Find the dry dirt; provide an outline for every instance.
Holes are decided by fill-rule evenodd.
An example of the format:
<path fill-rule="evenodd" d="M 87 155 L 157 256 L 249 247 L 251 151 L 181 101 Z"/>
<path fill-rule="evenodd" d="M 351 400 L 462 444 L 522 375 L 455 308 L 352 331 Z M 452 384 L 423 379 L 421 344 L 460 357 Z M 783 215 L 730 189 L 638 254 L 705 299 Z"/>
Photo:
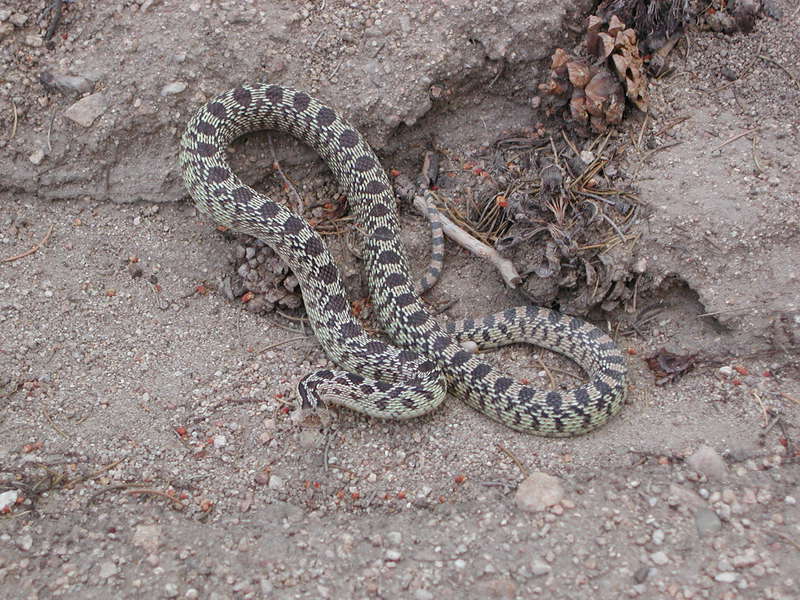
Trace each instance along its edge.
<path fill-rule="evenodd" d="M 750 36 L 691 32 L 672 54 L 674 72 L 652 83 L 652 116 L 630 115 L 614 140 L 629 147 L 619 163 L 651 210 L 624 248 L 641 268 L 641 307 L 657 307 L 657 316 L 623 337 L 639 313 L 611 312 L 605 322 L 629 354 L 629 400 L 621 415 L 594 434 L 564 441 L 515 433 L 450 399 L 435 414 L 407 423 L 378 422 L 344 411 L 322 413 L 322 423 L 295 420 L 292 389 L 301 375 L 327 362 L 313 336 L 278 315 L 254 316 L 218 291 L 231 266 L 234 245 L 186 202 L 176 163 L 178 137 L 195 106 L 240 81 L 268 79 L 310 90 L 347 114 L 376 146 L 385 167 L 415 173 L 422 152 L 435 144 L 458 167 L 507 131 L 555 127 L 531 103 L 554 47 L 577 45 L 569 31 L 590 8 L 590 2 L 345 2 L 122 0 L 109 3 L 80 0 L 68 4 L 51 46 L 40 43 L 50 17 L 37 21 L 46 2 L 0 3 L 0 169 L 0 259 L 19 258 L 0 263 L 0 491 L 19 497 L 0 517 L 0 596 L 11 598 L 587 598 L 796 598 L 800 586 L 799 423 L 800 235 L 797 201 L 800 190 L 800 11 L 788 0 L 777 0 L 781 19 L 761 18 Z M 445 318 L 485 313 L 524 302 L 488 265 L 448 245 L 447 269 L 431 301 L 459 300 Z M 551 374 L 569 386 L 571 364 L 535 350 L 510 347 L 494 354 L 496 362 L 546 386 Z M 313 196 L 331 180 L 314 155 L 300 145 L 276 137 L 278 158 L 303 195 Z M 265 135 L 235 145 L 234 162 L 246 181 L 282 194 Z M 699 367 L 674 383 L 656 385 L 643 359 L 663 347 L 678 353 L 701 353 Z M 565 496 L 547 510 L 521 511 L 519 483 L 536 470 L 558 477 Z M 83 77 L 98 113 L 82 125 L 73 121 L 77 92 L 46 90 L 38 80 L 43 72 Z M 424 220 L 403 208 L 404 239 L 418 272 L 425 266 L 428 238 Z M 328 238 L 350 274 L 359 267 L 342 238 Z"/>

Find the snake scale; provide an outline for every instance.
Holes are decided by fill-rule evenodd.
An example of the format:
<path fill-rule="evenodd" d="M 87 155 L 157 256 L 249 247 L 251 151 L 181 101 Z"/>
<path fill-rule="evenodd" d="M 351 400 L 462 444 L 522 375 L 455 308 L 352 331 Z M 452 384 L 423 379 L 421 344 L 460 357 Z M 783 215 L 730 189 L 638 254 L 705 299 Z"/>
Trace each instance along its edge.
<path fill-rule="evenodd" d="M 240 86 L 211 99 L 193 116 L 181 141 L 180 164 L 186 186 L 199 210 L 223 226 L 261 238 L 276 251 L 294 272 L 300 282 L 308 316 L 319 342 L 339 370 L 322 370 L 305 376 L 298 384 L 299 397 L 306 408 L 329 402 L 380 418 L 405 419 L 428 413 L 441 405 L 447 391 L 488 416 L 512 428 L 549 436 L 571 436 L 591 431 L 606 422 L 623 405 L 626 371 L 624 356 L 605 332 L 581 320 L 535 306 L 520 307 L 484 317 L 441 326 L 428 312 L 414 289 L 407 258 L 398 236 L 399 227 L 396 203 L 390 184 L 374 152 L 360 134 L 335 111 L 304 92 L 279 85 L 260 83 Z M 370 337 L 352 314 L 340 273 L 322 239 L 304 219 L 246 185 L 232 172 L 226 157 L 226 147 L 241 134 L 262 129 L 284 131 L 317 150 L 346 192 L 352 213 L 363 236 L 363 255 L 372 301 L 378 321 L 394 345 Z M 460 343 L 472 341 L 482 349 L 518 342 L 532 343 L 562 353 L 577 362 L 589 375 L 589 381 L 571 391 L 548 391 L 521 384 L 465 350 Z"/>

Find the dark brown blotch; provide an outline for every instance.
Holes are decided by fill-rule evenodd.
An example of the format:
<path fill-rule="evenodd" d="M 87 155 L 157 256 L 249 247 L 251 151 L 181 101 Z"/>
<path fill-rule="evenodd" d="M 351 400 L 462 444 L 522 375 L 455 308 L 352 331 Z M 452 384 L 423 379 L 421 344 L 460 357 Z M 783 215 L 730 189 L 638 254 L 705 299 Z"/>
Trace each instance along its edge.
<path fill-rule="evenodd" d="M 325 310 L 329 312 L 343 312 L 347 310 L 347 302 L 345 298 L 340 294 L 335 295 L 331 296 L 325 306 Z"/>
<path fill-rule="evenodd" d="M 379 218 L 385 216 L 391 212 L 391 209 L 383 203 L 378 202 L 373 205 L 370 210 L 369 215 L 374 218 Z"/>
<path fill-rule="evenodd" d="M 351 129 L 347 129 L 341 133 L 339 137 L 339 141 L 340 145 L 344 148 L 351 148 L 357 145 L 359 138 L 357 133 Z"/>
<path fill-rule="evenodd" d="M 294 96 L 293 101 L 293 105 L 294 109 L 300 112 L 305 111 L 308 106 L 310 102 L 310 96 L 303 92 L 297 92 Z"/>
<path fill-rule="evenodd" d="M 208 122 L 200 119 L 196 126 L 196 130 L 197 132 L 208 136 L 212 136 L 216 135 L 217 130 L 215 126 Z"/>
<path fill-rule="evenodd" d="M 207 109 L 209 113 L 220 119 L 226 118 L 227 114 L 227 110 L 224 104 L 220 102 L 216 101 L 212 101 L 207 105 Z"/>
<path fill-rule="evenodd" d="M 387 189 L 386 184 L 380 181 L 376 180 L 371 180 L 365 187 L 365 191 L 369 194 L 373 194 L 375 195 L 384 193 Z"/>
<path fill-rule="evenodd" d="M 411 293 L 404 293 L 396 297 L 396 303 L 398 307 L 403 308 L 412 304 L 416 302 L 416 296 Z"/>
<path fill-rule="evenodd" d="M 382 265 L 391 265 L 396 264 L 400 262 L 400 256 L 395 252 L 391 250 L 383 250 L 378 257 L 378 262 Z"/>
<path fill-rule="evenodd" d="M 375 340 L 368 342 L 365 346 L 368 352 L 375 354 L 382 354 L 386 352 L 388 347 L 385 343 Z"/>
<path fill-rule="evenodd" d="M 254 196 L 254 191 L 244 185 L 233 190 L 232 195 L 235 200 L 239 203 L 243 204 L 247 204 L 251 201 Z"/>
<path fill-rule="evenodd" d="M 278 205 L 271 201 L 266 201 L 260 208 L 260 213 L 264 218 L 271 219 L 275 217 L 278 213 L 280 209 Z"/>
<path fill-rule="evenodd" d="M 336 119 L 336 113 L 328 107 L 324 106 L 319 109 L 316 117 L 317 123 L 322 126 L 326 127 L 333 123 Z"/>
<path fill-rule="evenodd" d="M 207 180 L 211 183 L 219 183 L 226 180 L 230 176 L 230 172 L 224 167 L 215 166 L 209 169 Z"/>
<path fill-rule="evenodd" d="M 401 286 L 405 284 L 407 280 L 406 280 L 405 276 L 400 273 L 393 272 L 388 275 L 385 280 L 387 287 L 391 288 Z"/>
<path fill-rule="evenodd" d="M 329 262 L 328 264 L 321 266 L 318 270 L 319 275 L 321 280 L 326 284 L 330 284 L 336 281 L 338 272 L 337 268 L 334 264 Z"/>
<path fill-rule="evenodd" d="M 203 142 L 197 143 L 197 154 L 204 157 L 212 157 L 217 153 L 218 149 L 215 145 Z"/>
<path fill-rule="evenodd" d="M 293 215 L 288 218 L 284 224 L 284 232 L 291 235 L 298 233 L 302 229 L 304 224 L 303 220 L 294 215 Z"/>
<path fill-rule="evenodd" d="M 310 256 L 315 257 L 323 253 L 324 251 L 324 245 L 322 241 L 316 236 L 312 236 L 307 240 L 305 248 L 306 254 Z"/>
<path fill-rule="evenodd" d="M 361 329 L 356 323 L 352 322 L 348 322 L 341 325 L 339 329 L 341 335 L 344 339 L 358 337 L 361 333 Z"/>
<path fill-rule="evenodd" d="M 245 108 L 249 106 L 252 100 L 252 96 L 249 90 L 243 87 L 239 87 L 233 90 L 233 99 L 240 105 Z"/>
<path fill-rule="evenodd" d="M 363 155 L 358 157 L 354 163 L 353 168 L 357 171 L 361 172 L 365 172 L 370 170 L 375 167 L 375 162 L 371 156 Z"/>
<path fill-rule="evenodd" d="M 266 89 L 264 94 L 266 99 L 273 104 L 278 104 L 282 102 L 283 96 L 283 89 L 279 86 L 275 85 L 271 85 Z"/>

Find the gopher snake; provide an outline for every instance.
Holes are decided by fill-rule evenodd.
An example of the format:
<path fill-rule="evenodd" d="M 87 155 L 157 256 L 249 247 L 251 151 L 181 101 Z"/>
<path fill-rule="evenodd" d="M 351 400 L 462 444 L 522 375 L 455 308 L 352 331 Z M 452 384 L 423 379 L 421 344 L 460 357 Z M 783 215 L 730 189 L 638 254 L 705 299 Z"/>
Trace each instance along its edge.
<path fill-rule="evenodd" d="M 231 89 L 205 104 L 194 116 L 181 140 L 180 162 L 185 183 L 198 208 L 220 224 L 257 237 L 271 246 L 288 264 L 300 282 L 310 323 L 327 354 L 342 370 L 322 370 L 304 377 L 297 386 L 304 407 L 330 401 L 379 418 L 404 419 L 426 414 L 440 405 L 448 389 L 469 405 L 512 428 L 552 436 L 580 435 L 601 425 L 620 409 L 624 397 L 626 369 L 624 359 L 616 345 L 603 331 L 579 319 L 534 306 L 520 307 L 479 319 L 470 319 L 442 328 L 427 311 L 414 290 L 404 250 L 398 238 L 398 216 L 393 192 L 375 154 L 358 132 L 330 108 L 303 92 L 277 85 L 253 84 Z M 320 236 L 303 219 L 242 183 L 231 170 L 225 155 L 227 145 L 243 133 L 267 128 L 285 132 L 316 149 L 347 193 L 351 210 L 364 237 L 363 254 L 373 304 L 380 323 L 397 347 L 369 337 L 351 312 L 341 275 Z M 472 341 L 482 349 L 525 340 L 572 357 L 590 376 L 590 381 L 568 392 L 544 391 L 517 382 L 465 351 L 458 342 Z"/>

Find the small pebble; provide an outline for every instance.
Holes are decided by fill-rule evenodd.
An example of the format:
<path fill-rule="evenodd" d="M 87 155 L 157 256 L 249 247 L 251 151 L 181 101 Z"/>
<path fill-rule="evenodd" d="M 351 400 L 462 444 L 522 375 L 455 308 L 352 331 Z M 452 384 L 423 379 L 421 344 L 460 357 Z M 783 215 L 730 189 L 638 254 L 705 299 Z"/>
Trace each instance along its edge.
<path fill-rule="evenodd" d="M 706 537 L 707 535 L 715 533 L 720 530 L 722 525 L 721 521 L 717 515 L 713 510 L 704 507 L 697 510 L 695 514 L 695 523 L 699 538 Z"/>
<path fill-rule="evenodd" d="M 398 550 L 392 549 L 388 549 L 385 554 L 386 561 L 391 561 L 396 562 L 400 560 L 402 556 Z"/>
<path fill-rule="evenodd" d="M 659 551 L 650 555 L 652 562 L 657 565 L 661 566 L 665 565 L 669 563 L 669 559 L 665 552 Z"/>
<path fill-rule="evenodd" d="M 87 128 L 91 126 L 97 118 L 103 114 L 107 108 L 107 104 L 104 96 L 100 93 L 96 93 L 82 98 L 73 104 L 64 112 L 64 116 L 81 126 Z"/>
<path fill-rule="evenodd" d="M 699 448 L 690 456 L 686 460 L 687 465 L 692 469 L 708 477 L 720 480 L 725 478 L 727 474 L 727 466 L 722 458 L 717 451 L 709 446 L 704 445 Z"/>
<path fill-rule="evenodd" d="M 11 490 L 0 493 L 0 514 L 14 506 L 19 496 L 19 492 L 16 490 Z"/>
<path fill-rule="evenodd" d="M 187 84 L 185 82 L 178 81 L 167 84 L 161 88 L 160 96 L 165 96 L 178 94 L 182 92 L 187 88 Z"/>
<path fill-rule="evenodd" d="M 540 576 L 548 574 L 551 570 L 551 566 L 542 560 L 537 558 L 532 561 L 531 566 L 531 571 L 534 576 Z"/>
<path fill-rule="evenodd" d="M 558 478 L 542 472 L 535 472 L 522 481 L 519 486 L 515 495 L 515 500 L 518 507 L 522 510 L 528 512 L 539 512 L 545 510 L 561 501 L 564 495 L 564 491 Z"/>
<path fill-rule="evenodd" d="M 45 152 L 41 149 L 37 149 L 29 156 L 29 160 L 32 164 L 37 165 L 41 164 L 45 157 Z"/>

